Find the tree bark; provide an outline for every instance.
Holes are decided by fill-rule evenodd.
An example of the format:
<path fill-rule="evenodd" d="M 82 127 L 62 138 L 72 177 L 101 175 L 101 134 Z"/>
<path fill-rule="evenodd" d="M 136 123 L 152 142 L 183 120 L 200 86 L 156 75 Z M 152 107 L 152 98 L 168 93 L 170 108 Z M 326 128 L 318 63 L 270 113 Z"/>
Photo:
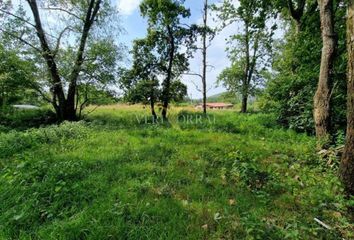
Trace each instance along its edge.
<path fill-rule="evenodd" d="M 167 120 L 167 111 L 170 99 L 170 88 L 172 77 L 172 70 L 175 52 L 175 45 L 174 38 L 172 30 L 170 26 L 167 27 L 169 38 L 170 43 L 169 56 L 169 60 L 167 72 L 167 76 L 163 84 L 164 88 L 163 89 L 163 103 L 162 116 L 163 120 Z"/>
<path fill-rule="evenodd" d="M 77 117 L 76 114 L 75 98 L 78 78 L 80 73 L 83 62 L 83 56 L 85 49 L 88 36 L 99 9 L 100 8 L 101 0 L 98 0 L 95 4 L 95 0 L 90 0 L 90 3 L 86 15 L 83 28 L 79 47 L 73 69 L 70 76 L 70 81 L 66 103 L 65 120 L 76 120 Z"/>
<path fill-rule="evenodd" d="M 295 8 L 293 1 L 294 0 L 288 0 L 288 7 L 292 18 L 294 19 L 296 28 L 296 34 L 298 34 L 301 30 L 301 24 L 302 24 L 301 20 L 304 13 L 305 6 L 306 2 L 306 0 L 297 0 L 297 8 Z"/>
<path fill-rule="evenodd" d="M 204 9 L 203 24 L 204 28 L 203 35 L 203 47 L 202 51 L 203 59 L 203 66 L 202 81 L 202 85 L 203 103 L 203 112 L 206 116 L 207 112 L 207 105 L 206 107 L 207 100 L 206 91 L 207 93 L 206 86 L 206 75 L 207 61 L 206 63 L 207 51 L 206 39 L 207 37 L 207 18 L 208 4 L 208 0 L 205 0 L 204 5 Z"/>
<path fill-rule="evenodd" d="M 322 38 L 323 44 L 321 62 L 320 72 L 317 89 L 316 93 L 314 97 L 314 117 L 316 133 L 319 145 L 317 146 L 320 148 L 324 147 L 329 141 L 330 122 L 330 114 L 331 82 L 333 67 L 333 62 L 335 51 L 336 44 L 334 28 L 333 4 L 333 0 L 317 0 L 320 7 L 321 28 L 322 34 Z"/>
<path fill-rule="evenodd" d="M 242 90 L 242 100 L 241 113 L 245 113 L 247 112 L 249 85 L 250 64 L 250 38 L 249 25 L 247 21 L 245 23 L 245 50 L 246 60 L 243 79 L 242 85 L 243 83 Z"/>
<path fill-rule="evenodd" d="M 242 113 L 246 113 L 247 111 L 248 100 L 248 96 L 247 94 L 243 94 L 242 97 L 242 102 L 241 111 Z"/>
<path fill-rule="evenodd" d="M 83 64 L 83 56 L 89 32 L 93 24 L 99 10 L 100 6 L 102 0 L 90 0 L 87 11 L 79 47 L 73 69 L 71 73 L 68 90 L 67 97 L 65 95 L 61 79 L 55 59 L 55 51 L 52 50 L 49 45 L 43 28 L 36 0 L 27 0 L 32 12 L 35 23 L 34 27 L 36 28 L 37 35 L 40 41 L 42 55 L 46 62 L 52 81 L 52 85 L 51 89 L 53 96 L 52 104 L 57 114 L 57 118 L 61 121 L 66 120 L 73 121 L 77 119 L 77 107 L 75 103 L 75 98 L 77 91 L 77 83 L 82 64 Z"/>
<path fill-rule="evenodd" d="M 52 84 L 53 100 L 54 100 L 52 104 L 56 111 L 57 116 L 59 120 L 63 120 L 65 115 L 66 102 L 63 88 L 57 65 L 54 58 L 54 55 L 48 44 L 42 24 L 36 0 L 27 0 L 32 12 L 35 24 L 36 33 L 40 41 L 42 53 L 42 55 L 45 60 L 52 80 Z M 58 105 L 57 103 L 58 100 Z"/>
<path fill-rule="evenodd" d="M 348 60 L 348 66 L 347 95 L 347 128 L 346 143 L 340 166 L 340 173 L 342 181 L 345 187 L 346 192 L 350 195 L 354 195 L 354 0 L 350 0 L 348 7 L 347 30 L 347 38 Z"/>
<path fill-rule="evenodd" d="M 155 105 L 153 98 L 150 99 L 150 104 L 151 112 L 154 122 L 157 120 L 157 114 L 156 114 L 154 105 Z"/>

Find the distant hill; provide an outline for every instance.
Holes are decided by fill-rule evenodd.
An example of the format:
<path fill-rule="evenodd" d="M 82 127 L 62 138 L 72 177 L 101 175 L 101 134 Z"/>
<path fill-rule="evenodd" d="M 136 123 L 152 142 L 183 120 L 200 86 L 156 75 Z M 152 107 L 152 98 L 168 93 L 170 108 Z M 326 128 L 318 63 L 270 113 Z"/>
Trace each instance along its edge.
<path fill-rule="evenodd" d="M 207 100 L 209 102 L 222 102 L 231 103 L 235 104 L 240 102 L 240 97 L 235 95 L 228 92 L 224 92 L 222 93 L 216 94 L 208 97 Z"/>
<path fill-rule="evenodd" d="M 223 92 L 221 93 L 215 94 L 208 97 L 207 98 L 207 102 L 210 103 L 220 102 L 227 103 L 237 104 L 241 103 L 241 95 L 237 94 L 236 97 L 234 94 L 227 92 Z M 186 98 L 185 101 L 188 102 L 193 102 L 193 104 L 200 103 L 202 103 L 202 99 L 195 99 L 191 100 L 190 98 Z M 255 98 L 253 97 L 249 97 L 249 103 L 251 103 L 255 101 Z"/>

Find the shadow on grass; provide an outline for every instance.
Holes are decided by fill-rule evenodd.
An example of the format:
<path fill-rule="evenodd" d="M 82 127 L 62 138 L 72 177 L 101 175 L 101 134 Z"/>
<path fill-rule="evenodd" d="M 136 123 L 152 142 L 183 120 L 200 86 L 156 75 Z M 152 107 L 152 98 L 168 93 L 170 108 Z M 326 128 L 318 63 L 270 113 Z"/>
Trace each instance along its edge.
<path fill-rule="evenodd" d="M 0 132 L 7 132 L 11 130 L 20 130 L 18 131 L 26 130 L 32 128 L 37 128 L 57 123 L 55 113 L 48 109 L 35 109 L 21 110 L 13 109 L 4 113 L 0 113 Z"/>

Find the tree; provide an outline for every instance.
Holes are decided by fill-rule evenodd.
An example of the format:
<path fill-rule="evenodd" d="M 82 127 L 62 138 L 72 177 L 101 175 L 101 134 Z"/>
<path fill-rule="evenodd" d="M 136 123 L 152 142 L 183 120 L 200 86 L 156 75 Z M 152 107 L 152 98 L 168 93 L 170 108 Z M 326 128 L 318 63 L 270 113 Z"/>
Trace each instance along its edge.
<path fill-rule="evenodd" d="M 333 0 L 318 0 L 320 11 L 321 26 L 323 47 L 322 48 L 321 64 L 319 78 L 316 92 L 314 98 L 314 119 L 315 123 L 316 135 L 319 141 L 319 147 L 323 147 L 325 143 L 329 141 L 330 121 L 330 114 L 331 108 L 330 104 L 331 96 L 331 90 L 333 79 L 332 75 L 333 71 L 333 63 L 335 55 L 336 41 L 336 37 L 334 29 L 334 23 Z"/>
<path fill-rule="evenodd" d="M 315 128 L 313 111 L 314 107 L 314 97 L 319 76 L 322 42 L 321 38 L 320 19 L 319 9 L 317 2 L 313 0 L 306 1 L 304 13 L 301 19 L 301 31 L 297 33 L 295 24 L 293 22 L 285 5 L 280 16 L 280 23 L 286 26 L 287 31 L 282 39 L 276 40 L 273 46 L 272 69 L 272 73 L 267 80 L 267 85 L 263 97 L 262 105 L 265 110 L 274 112 L 278 116 L 278 120 L 283 126 L 288 127 L 300 132 L 306 132 L 310 134 L 315 134 Z M 346 48 L 345 41 L 338 41 L 334 62 L 335 62 L 331 76 L 333 82 L 331 104 L 331 132 L 344 131 L 346 124 L 345 110 L 346 100 L 346 84 L 343 80 L 346 75 Z M 339 39 L 345 39 L 345 18 L 346 6 L 339 1 L 334 1 L 334 18 L 335 28 Z"/>
<path fill-rule="evenodd" d="M 234 35 L 229 38 L 227 51 L 229 58 L 232 63 L 231 68 L 225 70 L 219 77 L 219 81 L 223 83 L 226 87 L 242 94 L 242 103 L 241 112 L 243 113 L 247 112 L 247 108 L 248 98 L 252 91 L 255 87 L 254 83 L 257 83 L 260 76 L 259 74 L 265 65 L 261 64 L 261 60 L 266 58 L 271 50 L 271 43 L 274 27 L 268 30 L 266 23 L 271 14 L 268 2 L 263 0 L 251 1 L 241 0 L 239 7 L 235 6 L 232 1 L 226 0 L 221 7 L 214 6 L 214 8 L 218 13 L 219 18 L 223 21 L 224 26 L 228 25 L 234 22 L 238 22 L 242 24 L 242 32 Z"/>
<path fill-rule="evenodd" d="M 218 84 L 222 84 L 227 90 L 231 94 L 235 97 L 241 95 L 241 99 L 245 105 L 244 91 L 244 68 L 242 68 L 242 63 L 236 61 L 229 67 L 224 69 L 219 75 L 217 81 Z M 261 72 L 256 71 L 253 75 L 248 84 L 247 95 L 254 96 L 258 93 L 260 89 L 259 87 L 263 85 L 264 79 Z M 243 113 L 247 111 L 242 110 Z"/>
<path fill-rule="evenodd" d="M 155 121 L 158 118 L 155 109 L 155 103 L 160 100 L 163 100 L 161 93 L 162 92 L 159 80 L 159 75 L 164 74 L 165 68 L 164 61 L 160 62 L 158 56 L 154 54 L 154 50 L 157 34 L 150 33 L 145 39 L 136 39 L 133 44 L 133 49 L 131 52 L 133 56 L 133 63 L 131 69 L 123 69 L 120 80 L 121 86 L 125 93 L 125 100 L 132 103 L 137 103 L 150 104 L 151 113 Z M 177 79 L 171 82 L 169 100 L 178 102 L 184 99 L 187 93 L 187 87 Z M 173 63 L 175 64 L 179 64 L 179 60 Z"/>
<path fill-rule="evenodd" d="M 5 109 L 9 105 L 17 102 L 22 99 L 26 96 L 26 90 L 34 89 L 33 88 L 35 84 L 34 79 L 34 74 L 32 73 L 35 69 L 34 64 L 30 61 L 26 61 L 17 56 L 14 51 L 10 51 L 6 49 L 0 44 L 0 111 Z"/>
<path fill-rule="evenodd" d="M 311 0 L 314 1 L 315 5 L 306 0 L 273 0 L 273 4 L 275 8 L 277 8 L 281 13 L 285 8 L 286 12 L 284 15 L 287 15 L 291 17 L 291 18 L 295 23 L 295 30 L 297 35 L 300 31 L 301 31 L 303 22 L 303 18 L 308 10 L 306 10 L 306 4 L 308 9 L 310 9 L 317 6 L 317 4 L 316 0 Z"/>
<path fill-rule="evenodd" d="M 215 35 L 215 29 L 210 28 L 208 25 L 208 10 L 210 6 L 208 4 L 208 0 L 205 0 L 204 2 L 202 14 L 202 25 L 193 25 L 194 30 L 197 34 L 201 36 L 201 43 L 202 41 L 201 47 L 197 47 L 198 50 L 201 50 L 202 56 L 202 73 L 190 72 L 185 73 L 185 75 L 195 76 L 201 79 L 202 86 L 200 89 L 198 84 L 192 82 L 195 86 L 197 91 L 202 93 L 202 101 L 203 113 L 206 114 L 207 112 L 207 71 L 208 67 L 212 67 L 207 65 L 207 53 L 208 49 L 211 45 L 211 42 Z"/>
<path fill-rule="evenodd" d="M 84 62 L 90 60 L 86 58 L 87 45 L 96 38 L 104 37 L 103 30 L 109 26 L 113 26 L 107 21 L 114 13 L 108 0 L 95 0 L 83 1 L 79 0 L 65 1 L 61 0 L 57 1 L 52 0 L 38 3 L 36 0 L 26 0 L 32 14 L 32 18 L 28 18 L 24 15 L 19 15 L 8 7 L 0 9 L 1 13 L 9 17 L 12 22 L 22 22 L 21 29 L 14 29 L 1 27 L 2 32 L 12 38 L 18 40 L 24 44 L 31 47 L 43 60 L 47 68 L 48 84 L 52 97 L 48 99 L 53 106 L 59 120 L 77 120 L 77 104 L 78 82 L 81 75 Z M 74 58 L 69 66 L 70 72 L 67 77 L 64 78 L 60 67 L 63 55 L 61 51 L 67 49 L 73 51 Z M 49 27 L 49 22 L 43 19 L 42 11 L 49 11 L 54 18 L 59 22 L 56 26 Z M 99 29 L 102 34 L 97 34 Z M 53 31 L 58 28 L 61 29 L 58 31 Z M 66 36 L 65 46 L 63 42 Z M 71 33 L 69 37 L 67 33 Z M 36 36 L 33 36 L 33 31 Z"/>
<path fill-rule="evenodd" d="M 213 33 L 208 26 L 208 0 L 204 0 L 203 17 L 203 23 L 202 42 L 203 46 L 202 47 L 203 64 L 202 77 L 202 85 L 203 105 L 203 113 L 206 114 L 207 112 L 207 104 L 206 106 L 207 100 L 207 51 L 208 47 L 207 42 L 207 36 L 209 35 L 213 36 Z"/>
<path fill-rule="evenodd" d="M 155 120 L 157 119 L 157 115 L 155 111 L 155 104 L 158 100 L 161 93 L 159 87 L 158 75 L 161 73 L 161 66 L 156 56 L 153 54 L 154 44 L 157 35 L 151 34 L 145 39 L 138 39 L 133 42 L 133 49 L 131 52 L 133 56 L 133 63 L 131 69 L 123 69 L 120 80 L 121 87 L 122 87 L 125 93 L 125 99 L 129 102 L 133 103 L 137 103 L 150 104 L 151 111 L 152 115 Z"/>
<path fill-rule="evenodd" d="M 154 43 L 154 51 L 158 59 L 164 78 L 162 85 L 161 97 L 163 106 L 162 113 L 163 119 L 167 119 L 167 111 L 171 98 L 171 85 L 174 80 L 178 80 L 180 75 L 188 69 L 188 57 L 190 56 L 196 38 L 195 30 L 198 28 L 187 26 L 181 22 L 181 20 L 190 16 L 190 11 L 183 6 L 183 1 L 171 0 L 144 0 L 140 6 L 142 16 L 148 18 L 148 34 L 156 35 L 156 40 Z M 187 50 L 184 52 L 180 51 L 183 45 Z"/>
<path fill-rule="evenodd" d="M 354 195 L 354 0 L 350 0 L 348 5 L 347 26 L 347 38 L 348 60 L 348 67 L 347 96 L 347 131 L 345 148 L 342 157 L 340 168 L 341 178 L 344 184 L 346 190 L 350 195 Z"/>
<path fill-rule="evenodd" d="M 122 57 L 119 47 L 115 44 L 113 39 L 107 38 L 103 39 L 98 39 L 94 41 L 89 41 L 86 49 L 85 60 L 81 67 L 81 71 L 77 81 L 77 89 L 75 97 L 75 109 L 78 118 L 81 118 L 83 109 L 90 104 L 94 104 L 98 102 L 98 96 L 108 99 L 111 95 L 115 95 L 113 86 L 116 86 L 118 75 L 117 63 Z M 69 48 L 67 49 L 63 49 L 57 54 L 60 54 L 62 61 L 59 62 L 59 67 L 61 70 L 61 78 L 67 82 L 70 80 L 71 72 L 71 65 L 76 56 L 74 48 Z"/>
<path fill-rule="evenodd" d="M 288 6 L 290 14 L 294 20 L 296 24 L 296 33 L 299 33 L 301 29 L 302 19 L 303 14 L 304 16 L 304 12 L 306 1 L 307 0 L 295 0 L 295 4 L 293 1 L 294 0 L 288 0 Z"/>

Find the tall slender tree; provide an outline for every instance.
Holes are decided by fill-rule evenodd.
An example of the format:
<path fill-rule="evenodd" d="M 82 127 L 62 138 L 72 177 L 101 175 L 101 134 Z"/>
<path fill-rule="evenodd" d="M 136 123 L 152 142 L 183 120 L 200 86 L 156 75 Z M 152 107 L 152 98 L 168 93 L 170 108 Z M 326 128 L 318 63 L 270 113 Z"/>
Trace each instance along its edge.
<path fill-rule="evenodd" d="M 183 4 L 184 1 L 176 0 L 144 0 L 140 6 L 142 16 L 148 18 L 148 34 L 157 34 L 157 39 L 155 42 L 155 51 L 158 57 L 163 70 L 162 72 L 164 77 L 162 85 L 163 87 L 161 95 L 163 108 L 162 111 L 162 118 L 167 120 L 167 110 L 172 97 L 171 92 L 171 87 L 174 80 L 178 80 L 180 75 L 188 69 L 188 58 L 190 55 L 194 45 L 196 36 L 195 31 L 198 28 L 187 26 L 181 22 L 184 19 L 190 17 L 190 10 L 185 8 Z M 182 46 L 186 47 L 186 52 L 181 51 Z"/>
<path fill-rule="evenodd" d="M 347 95 L 347 132 L 345 148 L 343 153 L 340 167 L 341 177 L 344 184 L 346 190 L 350 195 L 354 195 L 354 0 L 349 0 L 347 20 L 347 38 L 348 60 L 348 66 Z"/>
<path fill-rule="evenodd" d="M 321 64 L 319 78 L 316 92 L 314 98 L 314 116 L 316 135 L 319 141 L 318 147 L 320 148 L 324 147 L 329 140 L 330 128 L 330 114 L 331 108 L 330 104 L 331 94 L 332 79 L 333 67 L 333 61 L 335 56 L 336 42 L 336 36 L 334 28 L 334 21 L 333 0 L 318 0 L 320 11 L 322 38 L 323 45 L 322 50 Z"/>
<path fill-rule="evenodd" d="M 203 17 L 203 29 L 202 40 L 203 44 L 202 48 L 203 62 L 202 81 L 202 85 L 203 105 L 203 113 L 206 114 L 207 112 L 207 105 L 206 107 L 207 101 L 207 46 L 208 48 L 207 44 L 208 24 L 207 25 L 208 18 L 208 0 L 205 0 L 204 2 Z"/>
<path fill-rule="evenodd" d="M 271 52 L 271 43 L 274 27 L 269 29 L 266 23 L 270 16 L 270 2 L 262 0 L 249 1 L 247 0 L 240 0 L 239 6 L 236 6 L 232 0 L 225 0 L 221 7 L 215 6 L 213 7 L 218 13 L 219 18 L 222 20 L 225 26 L 235 22 L 239 22 L 243 28 L 240 33 L 230 36 L 227 49 L 229 58 L 232 63 L 232 67 L 224 71 L 219 77 L 219 81 L 229 89 L 234 89 L 242 95 L 242 101 L 241 112 L 243 113 L 247 112 L 248 103 L 248 99 L 251 94 L 254 87 L 253 83 L 257 83 L 260 78 L 260 70 L 265 66 L 262 65 L 260 60 L 265 58 Z"/>
<path fill-rule="evenodd" d="M 154 54 L 154 44 L 157 36 L 151 33 L 147 38 L 143 39 L 138 39 L 134 40 L 133 44 L 133 48 L 131 52 L 133 56 L 133 63 L 131 69 L 127 70 L 123 69 L 120 79 L 120 84 L 125 94 L 125 100 L 132 103 L 141 103 L 150 105 L 151 113 L 155 121 L 158 117 L 155 110 L 155 102 L 159 100 L 160 94 L 160 85 L 158 79 L 158 77 L 162 70 L 158 58 Z"/>

